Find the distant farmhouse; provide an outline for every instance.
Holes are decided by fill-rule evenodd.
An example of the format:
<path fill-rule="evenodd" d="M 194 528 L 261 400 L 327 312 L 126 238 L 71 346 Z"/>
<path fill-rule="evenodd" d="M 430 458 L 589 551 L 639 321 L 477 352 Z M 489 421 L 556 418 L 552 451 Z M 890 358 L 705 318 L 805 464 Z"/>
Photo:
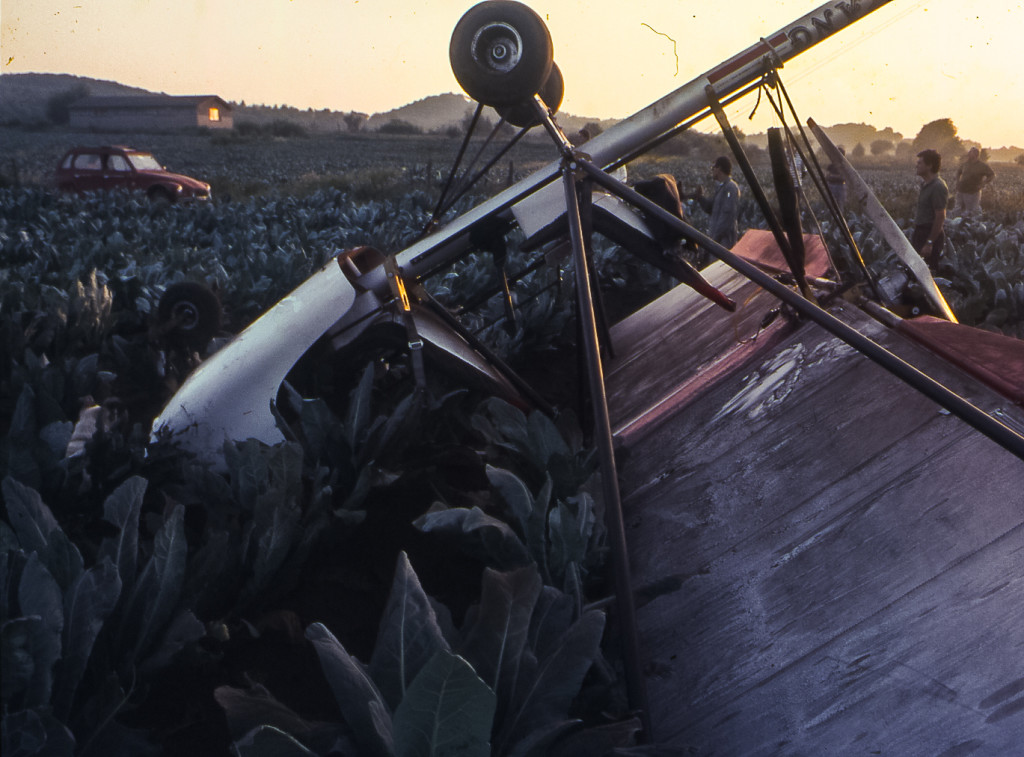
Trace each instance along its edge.
<path fill-rule="evenodd" d="M 160 95 L 141 96 L 88 96 L 76 101 L 69 106 L 69 124 L 72 129 L 103 131 L 142 130 L 167 130 L 194 127 L 229 129 L 233 126 L 231 106 L 217 95 L 178 96 Z"/>

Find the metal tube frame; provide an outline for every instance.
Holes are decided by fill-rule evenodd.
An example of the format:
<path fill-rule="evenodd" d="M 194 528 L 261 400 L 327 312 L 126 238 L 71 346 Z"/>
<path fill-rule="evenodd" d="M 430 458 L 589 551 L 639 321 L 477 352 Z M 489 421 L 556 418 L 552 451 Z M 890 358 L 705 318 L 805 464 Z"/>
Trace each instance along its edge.
<path fill-rule="evenodd" d="M 639 644 L 624 522 L 613 443 L 613 437 L 606 393 L 592 286 L 587 257 L 587 249 L 577 192 L 576 162 L 568 157 L 563 161 L 562 174 L 567 215 L 574 258 L 575 287 L 579 306 L 580 322 L 595 426 L 593 435 L 600 463 L 605 511 L 605 522 L 608 529 L 612 558 L 617 611 L 620 617 L 620 630 L 623 640 L 626 683 L 630 704 L 639 711 L 646 741 L 653 741 L 650 711 L 640 665 Z"/>
<path fill-rule="evenodd" d="M 708 107 L 704 88 L 709 84 L 727 101 L 735 93 L 759 81 L 766 74 L 893 0 L 830 0 L 819 7 L 718 65 L 587 142 L 586 151 L 595 165 L 606 167 L 644 150 Z M 449 264 L 466 252 L 464 238 L 475 224 L 506 211 L 512 206 L 558 178 L 561 170 L 561 162 L 556 160 L 451 222 L 444 228 L 416 242 L 398 255 L 399 265 L 408 277 L 422 278 Z M 362 287 L 382 293 L 387 291 L 382 271 L 375 269 L 365 273 L 361 280 Z"/>

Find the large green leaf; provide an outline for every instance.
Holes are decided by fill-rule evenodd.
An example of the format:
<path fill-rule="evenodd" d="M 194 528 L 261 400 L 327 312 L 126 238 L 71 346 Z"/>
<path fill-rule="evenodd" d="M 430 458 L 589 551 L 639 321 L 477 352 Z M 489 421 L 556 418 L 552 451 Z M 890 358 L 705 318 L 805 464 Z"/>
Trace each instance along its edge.
<path fill-rule="evenodd" d="M 101 555 L 108 555 L 117 568 L 123 590 L 127 595 L 132 591 L 137 575 L 138 541 L 139 520 L 143 499 L 147 486 L 147 480 L 137 476 L 128 479 L 118 487 L 104 502 L 104 519 L 119 529 L 118 536 L 114 539 L 105 540 L 101 548 Z"/>
<path fill-rule="evenodd" d="M 427 405 L 426 393 L 417 388 L 402 399 L 381 425 L 374 425 L 369 433 L 364 455 L 385 465 L 390 462 L 399 460 L 401 454 L 413 440 L 417 438 L 421 432 Z"/>
<path fill-rule="evenodd" d="M 21 611 L 24 616 L 37 618 L 41 621 L 35 631 L 31 646 L 33 658 L 34 672 L 23 701 L 26 707 L 41 707 L 49 704 L 52 690 L 54 666 L 61 657 L 61 635 L 64 625 L 63 596 L 60 588 L 37 554 L 32 552 L 24 566 L 19 583 L 18 595 Z"/>
<path fill-rule="evenodd" d="M 2 488 L 10 523 L 17 535 L 22 549 L 28 554 L 35 552 L 62 590 L 66 590 L 82 571 L 83 563 L 81 555 L 62 530 L 50 510 L 37 492 L 8 476 L 3 482 Z"/>
<path fill-rule="evenodd" d="M 389 598 L 380 622 L 379 632 L 368 670 L 386 702 L 393 710 L 404 697 L 407 687 L 436 652 L 449 649 L 428 598 L 422 588 L 405 552 L 400 552 Z"/>
<path fill-rule="evenodd" d="M 527 678 L 521 676 L 517 687 L 515 712 L 504 723 L 498 741 L 500 755 L 509 753 L 516 743 L 528 737 L 531 733 L 567 719 L 571 703 L 579 691 L 584 677 L 597 655 L 605 621 L 604 615 L 594 610 L 586 613 L 571 627 L 558 646 L 547 658 L 539 660 L 535 674 Z"/>
<path fill-rule="evenodd" d="M 518 674 L 521 655 L 527 640 L 532 614 L 542 588 L 542 580 L 534 565 L 511 572 L 501 573 L 488 569 L 484 571 L 480 603 L 469 627 L 464 630 L 464 640 L 458 651 L 473 667 L 482 680 L 497 694 L 499 705 L 499 717 L 510 704 Z"/>
<path fill-rule="evenodd" d="M 542 412 L 534 411 L 527 417 L 528 431 L 532 453 L 531 458 L 539 470 L 544 471 L 553 455 L 557 455 L 567 458 L 573 456 L 560 431 L 553 421 Z"/>
<path fill-rule="evenodd" d="M 240 506 L 251 511 L 255 509 L 257 498 L 265 485 L 269 474 L 267 456 L 265 451 L 266 445 L 254 439 L 240 442 L 226 442 L 224 446 L 225 458 L 236 500 Z"/>
<path fill-rule="evenodd" d="M 539 659 L 545 659 L 557 649 L 572 623 L 575 616 L 575 602 L 573 598 L 550 586 L 544 586 L 533 614 L 529 634 L 529 647 Z"/>
<path fill-rule="evenodd" d="M 130 659 L 137 660 L 146 653 L 173 614 L 180 595 L 184 577 L 187 554 L 187 547 L 184 531 L 184 506 L 176 505 L 154 540 L 153 552 L 138 580 L 133 593 L 125 608 L 120 635 L 121 644 L 133 650 Z"/>
<path fill-rule="evenodd" d="M 299 444 L 287 442 L 273 446 L 246 446 L 245 453 L 254 455 L 250 463 L 240 467 L 241 477 L 251 489 L 249 504 L 253 509 L 253 515 L 243 538 L 243 558 L 251 571 L 252 579 L 242 595 L 242 603 L 260 595 L 271 586 L 300 536 L 299 523 L 301 516 L 298 499 L 303 496 L 302 471 L 303 454 Z M 257 454 L 261 462 L 254 462 Z"/>
<path fill-rule="evenodd" d="M 325 676 L 332 690 L 344 720 L 352 730 L 355 739 L 369 755 L 388 757 L 394 754 L 391 717 L 377 687 L 358 661 L 350 655 L 326 627 L 319 623 L 315 623 L 307 628 L 305 635 L 313 644 L 318 656 Z"/>
<path fill-rule="evenodd" d="M 186 582 L 183 591 L 190 598 L 191 606 L 201 618 L 218 617 L 236 602 L 243 582 L 244 568 L 241 557 L 241 546 L 238 539 L 229 531 L 207 529 L 205 536 L 206 541 L 190 559 L 186 573 Z"/>
<path fill-rule="evenodd" d="M 184 610 L 177 613 L 170 621 L 166 623 L 147 656 L 140 664 L 139 668 L 142 673 L 150 673 L 169 666 L 173 661 L 175 656 L 188 645 L 204 637 L 206 633 L 206 628 L 195 616 L 191 611 Z"/>
<path fill-rule="evenodd" d="M 371 418 L 371 400 L 373 383 L 374 367 L 370 362 L 363 371 L 359 384 L 350 393 L 347 413 L 345 421 L 344 433 L 350 449 L 354 450 L 365 438 L 368 424 Z"/>
<path fill-rule="evenodd" d="M 559 503 L 557 507 L 552 509 L 548 518 L 548 531 L 551 547 L 550 566 L 552 577 L 556 579 L 563 579 L 570 565 L 583 566 L 588 556 L 592 533 L 596 521 L 592 499 L 588 493 L 583 492 L 570 503 Z"/>
<path fill-rule="evenodd" d="M 47 631 L 42 619 L 38 617 L 20 617 L 7 621 L 0 629 L 0 662 L 4 674 L 0 678 L 0 696 L 4 709 L 17 709 L 32 689 L 43 690 L 48 684 L 44 681 L 37 684 L 33 682 L 40 675 L 50 676 L 49 672 L 37 664 L 36 643 Z"/>
<path fill-rule="evenodd" d="M 302 400 L 299 406 L 300 424 L 307 454 L 312 462 L 323 464 L 338 464 L 340 455 L 338 448 L 345 447 L 347 452 L 350 448 L 344 440 L 344 432 L 337 418 L 323 399 Z"/>
<path fill-rule="evenodd" d="M 507 523 L 488 515 L 478 508 L 452 508 L 427 513 L 414 522 L 415 527 L 426 533 L 435 533 L 454 538 L 458 547 L 471 556 L 477 557 L 502 569 L 513 569 L 530 563 L 530 556 L 519 537 Z"/>
<path fill-rule="evenodd" d="M 116 605 L 121 591 L 121 581 L 117 568 L 107 558 L 84 572 L 68 591 L 64 599 L 63 657 L 53 699 L 54 712 L 63 720 L 67 720 L 77 690 L 85 670 L 97 636 Z"/>
<path fill-rule="evenodd" d="M 395 751 L 396 757 L 490 757 L 490 737 L 496 701 L 494 694 L 463 658 L 445 651 L 438 651 L 414 680 L 398 708 L 394 719 Z"/>
<path fill-rule="evenodd" d="M 247 734 L 260 726 L 272 726 L 290 734 L 300 736 L 310 730 L 310 723 L 305 720 L 292 710 L 274 698 L 266 688 L 258 684 L 249 689 L 240 689 L 228 686 L 221 686 L 214 690 L 214 698 L 224 711 L 229 730 L 233 738 L 240 740 Z"/>
<path fill-rule="evenodd" d="M 2 752 L 5 757 L 36 757 L 41 755 L 47 757 L 72 757 L 75 752 L 75 740 L 70 731 L 50 713 L 44 709 L 38 710 L 26 710 L 5 714 L 2 721 Z"/>
<path fill-rule="evenodd" d="M 254 556 L 253 573 L 253 586 L 255 591 L 261 590 L 271 582 L 293 546 L 298 530 L 300 514 L 294 495 L 282 497 L 275 505 L 271 503 L 269 496 L 262 497 L 263 503 L 259 508 L 266 511 L 266 519 L 261 517 L 256 534 L 256 548 L 250 553 Z"/>
<path fill-rule="evenodd" d="M 19 394 L 10 422 L 8 434 L 6 469 L 12 477 L 31 486 L 38 487 L 41 482 L 40 467 L 35 457 L 34 451 L 36 444 L 38 429 L 35 414 L 35 393 L 27 382 Z"/>
<path fill-rule="evenodd" d="M 491 442 L 496 444 L 513 443 L 514 448 L 522 449 L 527 446 L 529 435 L 527 417 L 521 410 L 502 400 L 495 398 L 491 398 L 483 403 L 479 416 L 474 418 L 473 425 L 485 433 Z M 486 418 L 488 423 L 479 423 Z"/>
<path fill-rule="evenodd" d="M 528 529 L 528 524 L 534 509 L 534 499 L 529 489 L 523 480 L 510 471 L 487 464 L 485 471 L 491 485 L 499 494 L 518 525 L 521 533 L 526 537 Z"/>
<path fill-rule="evenodd" d="M 262 725 L 257 727 L 235 742 L 235 750 L 240 757 L 315 757 L 315 753 L 306 748 L 298 740 L 286 733 L 272 726 Z"/>

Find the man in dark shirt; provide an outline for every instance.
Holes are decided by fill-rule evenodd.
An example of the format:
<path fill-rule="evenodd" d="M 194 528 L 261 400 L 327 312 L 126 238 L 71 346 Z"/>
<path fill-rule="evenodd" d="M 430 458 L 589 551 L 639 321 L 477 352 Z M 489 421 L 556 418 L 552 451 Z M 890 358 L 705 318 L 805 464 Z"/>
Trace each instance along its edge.
<path fill-rule="evenodd" d="M 941 167 L 941 155 L 933 149 L 927 149 L 917 154 L 916 173 L 923 180 L 916 208 L 914 229 L 911 238 L 911 244 L 922 256 L 933 270 L 944 245 L 944 225 L 949 193 L 947 185 L 938 175 Z"/>
<path fill-rule="evenodd" d="M 972 147 L 969 151 L 965 162 L 959 168 L 956 178 L 956 200 L 954 210 L 955 215 L 970 216 L 981 212 L 980 203 L 982 189 L 994 180 L 994 172 L 988 165 L 980 160 L 980 153 L 977 147 Z"/>
<path fill-rule="evenodd" d="M 703 188 L 699 187 L 694 197 L 705 211 L 710 214 L 708 236 L 725 247 L 730 248 L 735 245 L 738 238 L 738 221 L 740 189 L 731 176 L 732 164 L 727 156 L 719 156 L 712 165 L 712 177 L 716 185 L 715 193 L 710 197 L 704 196 Z"/>

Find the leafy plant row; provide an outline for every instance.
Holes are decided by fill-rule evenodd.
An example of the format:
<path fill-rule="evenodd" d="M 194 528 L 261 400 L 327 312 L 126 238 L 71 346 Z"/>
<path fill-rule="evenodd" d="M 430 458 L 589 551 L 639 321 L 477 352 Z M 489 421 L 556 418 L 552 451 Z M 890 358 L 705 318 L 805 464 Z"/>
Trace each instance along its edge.
<path fill-rule="evenodd" d="M 564 433 L 542 413 L 525 414 L 496 400 L 468 406 L 462 392 L 433 401 L 419 395 L 378 397 L 371 364 L 351 394 L 344 417 L 337 417 L 322 400 L 292 400 L 299 441 L 269 447 L 253 442 L 226 445 L 227 472 L 222 477 L 164 443 L 153 444 L 101 430 L 77 457 L 65 455 L 73 423 L 49 418 L 40 410 L 53 402 L 24 387 L 9 438 L 42 440 L 21 454 L 8 451 L 0 576 L 4 666 L 4 754 L 148 754 L 161 744 L 153 713 L 169 675 L 196 682 L 175 698 L 217 701 L 238 754 L 602 754 L 631 743 L 639 725 L 628 715 L 602 652 L 604 613 L 585 609 L 592 591 L 601 591 L 604 539 L 601 516 L 589 492 L 595 465 L 569 418 Z M 453 549 L 479 568 L 478 601 L 451 610 L 427 596 L 394 524 L 377 535 L 375 562 L 394 561 L 389 595 L 371 644 L 357 638 L 353 643 L 372 650 L 363 664 L 340 639 L 353 629 L 313 621 L 304 632 L 334 703 L 316 723 L 309 720 L 310 701 L 279 701 L 251 669 L 231 675 L 222 666 L 233 646 L 266 632 L 257 629 L 325 565 L 358 577 L 365 554 L 353 546 L 370 537 L 366 529 L 412 491 L 420 493 L 405 505 L 422 541 L 410 540 L 429 570 L 431 553 Z M 37 490 L 20 481 L 47 470 L 50 507 Z M 596 698 L 581 709 L 579 696 Z M 322 596 L 321 609 L 336 601 Z"/>
<path fill-rule="evenodd" d="M 202 730 L 197 741 L 246 754 L 423 754 L 456 751 L 503 754 L 604 754 L 630 744 L 637 727 L 619 693 L 603 616 L 587 606 L 604 594 L 602 514 L 592 495 L 594 463 L 570 417 L 553 421 L 437 384 L 426 394 L 409 390 L 409 369 L 395 355 L 375 361 L 353 380 L 348 395 L 309 376 L 292 376 L 311 400 L 286 386 L 280 402 L 296 441 L 270 448 L 251 442 L 227 445 L 225 475 L 148 437 L 148 423 L 197 359 L 154 334 L 151 313 L 168 283 L 195 278 L 215 286 L 226 309 L 228 332 L 240 329 L 342 249 L 367 243 L 388 252 L 400 249 L 427 224 L 431 204 L 422 192 L 364 204 L 333 188 L 298 197 L 262 197 L 190 207 L 155 207 L 128 196 L 59 197 L 38 189 L 0 189 L 1 471 L 5 477 L 0 576 L 4 665 L 4 754 L 144 754 L 185 732 L 197 717 L 180 703 L 195 702 L 220 729 Z M 454 311 L 465 307 L 464 321 L 507 358 L 554 354 L 571 327 L 572 302 L 563 288 L 569 260 L 535 269 L 513 239 L 503 266 L 514 281 L 517 319 L 506 319 L 497 259 L 481 249 L 425 283 L 430 292 Z M 962 321 L 1019 334 L 1024 293 L 1020 286 L 1024 218 L 1013 221 L 952 221 L 941 281 Z M 598 241 L 596 266 L 605 288 L 658 293 L 671 285 L 664 276 Z M 876 273 L 898 265 L 856 211 L 848 214 L 856 240 Z M 286 661 L 278 667 L 240 655 L 254 648 Z M 754 206 L 745 198 L 741 226 L 760 225 Z M 319 682 L 298 693 L 281 682 L 297 677 Z"/>

